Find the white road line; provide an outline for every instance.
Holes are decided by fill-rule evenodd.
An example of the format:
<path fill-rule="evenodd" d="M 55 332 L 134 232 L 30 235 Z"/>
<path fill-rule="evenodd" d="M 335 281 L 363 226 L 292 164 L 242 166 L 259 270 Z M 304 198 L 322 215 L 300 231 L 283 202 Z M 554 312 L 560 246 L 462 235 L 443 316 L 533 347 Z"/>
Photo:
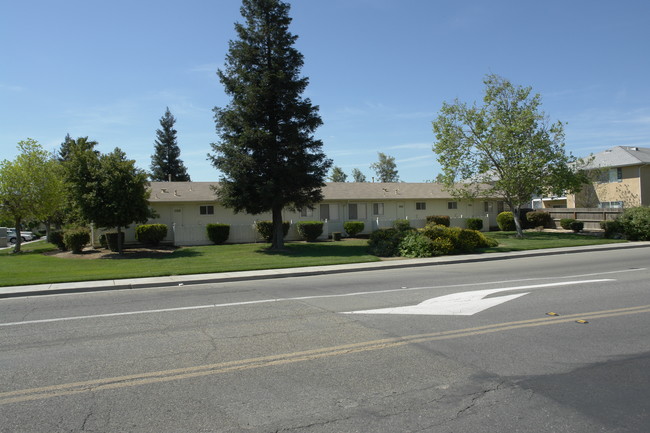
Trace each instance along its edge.
<path fill-rule="evenodd" d="M 260 304 L 334 298 L 349 297 L 424 290 L 463 287 L 463 288 L 490 285 L 504 284 L 516 282 L 552 279 L 577 278 L 589 276 L 613 274 L 647 270 L 645 268 L 639 268 L 616 271 L 560 277 L 548 277 L 536 278 L 462 284 L 438 286 L 433 286 L 379 290 L 329 295 L 320 295 L 286 298 L 278 298 L 257 300 L 218 304 L 212 304 L 193 306 L 123 312 L 78 316 L 34 320 L 15 322 L 0 323 L 0 327 L 4 327 L 24 325 L 49 323 L 80 320 L 114 317 L 181 311 L 231 307 Z M 518 290 L 515 288 L 508 290 Z"/>

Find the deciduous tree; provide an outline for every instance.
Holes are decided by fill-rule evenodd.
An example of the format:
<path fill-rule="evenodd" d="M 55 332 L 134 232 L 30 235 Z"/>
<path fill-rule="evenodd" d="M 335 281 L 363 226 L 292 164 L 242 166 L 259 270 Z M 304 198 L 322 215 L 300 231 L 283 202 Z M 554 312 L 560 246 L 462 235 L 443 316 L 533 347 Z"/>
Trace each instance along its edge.
<path fill-rule="evenodd" d="M 331 182 L 346 182 L 347 178 L 347 176 L 341 168 L 337 166 L 334 166 L 331 171 L 330 176 L 329 178 Z"/>
<path fill-rule="evenodd" d="M 564 151 L 564 126 L 562 122 L 550 124 L 545 114 L 540 110 L 541 98 L 539 94 L 532 94 L 532 88 L 517 86 L 500 76 L 491 74 L 485 77 L 485 93 L 482 106 L 470 105 L 457 100 L 451 104 L 444 102 L 437 119 L 433 123 L 436 140 L 433 149 L 443 170 L 440 178 L 450 191 L 460 197 L 501 197 L 513 209 L 518 236 L 523 236 L 519 210 L 530 201 L 533 195 L 547 196 L 575 192 L 587 181 L 585 175 L 574 169 L 576 158 Z"/>
<path fill-rule="evenodd" d="M 354 168 L 352 171 L 352 175 L 354 180 L 354 182 L 367 182 L 366 177 L 358 168 Z"/>
<path fill-rule="evenodd" d="M 377 178 L 379 182 L 399 182 L 399 178 L 394 157 L 388 156 L 381 152 L 378 152 L 378 161 L 370 165 L 371 169 L 375 171 Z"/>
<path fill-rule="evenodd" d="M 231 100 L 228 106 L 214 109 L 216 126 L 220 141 L 212 146 L 214 153 L 209 155 L 214 167 L 222 173 L 216 193 L 222 203 L 238 212 L 256 214 L 271 211 L 274 229 L 271 249 L 283 249 L 282 212 L 284 208 L 295 209 L 309 207 L 322 200 L 321 188 L 331 163 L 322 151 L 322 142 L 312 135 L 322 123 L 317 107 L 302 96 L 309 79 L 300 76 L 304 56 L 293 47 L 297 37 L 289 33 L 289 4 L 278 0 L 243 0 L 241 10 L 245 22 L 234 24 L 239 39 L 230 41 L 225 68 L 218 71 L 219 78 Z"/>

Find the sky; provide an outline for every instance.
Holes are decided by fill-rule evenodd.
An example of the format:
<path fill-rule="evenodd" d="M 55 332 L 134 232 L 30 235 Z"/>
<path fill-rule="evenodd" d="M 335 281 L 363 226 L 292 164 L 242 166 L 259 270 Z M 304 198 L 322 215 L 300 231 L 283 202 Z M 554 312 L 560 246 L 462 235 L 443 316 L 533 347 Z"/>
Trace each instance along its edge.
<path fill-rule="evenodd" d="M 580 158 L 618 145 L 650 147 L 650 3 L 646 0 L 547 0 L 543 2 L 520 0 L 292 0 L 290 32 L 298 36 L 296 47 L 304 56 L 303 74 L 311 82 L 304 93 L 318 108 L 324 124 L 316 132 L 328 157 L 351 177 L 352 168 L 359 168 L 370 181 L 375 174 L 370 168 L 380 151 L 395 158 L 400 180 L 408 182 L 432 181 L 441 170 L 431 147 L 435 141 L 431 124 L 445 101 L 482 102 L 486 74 L 499 74 L 517 85 L 530 86 L 542 96 L 542 108 L 551 121 L 566 122 L 566 150 Z M 99 141 L 98 150 L 108 153 L 118 146 L 141 168 L 149 171 L 156 132 L 167 106 L 175 117 L 181 157 L 193 181 L 217 181 L 220 175 L 207 159 L 211 143 L 218 142 L 212 110 L 230 103 L 215 72 L 224 66 L 229 41 L 236 38 L 234 22 L 241 22 L 240 0 L 132 1 L 52 0 L 2 1 L 0 27 L 0 159 L 15 159 L 17 142 L 33 137 L 47 150 L 56 151 L 67 134 Z"/>

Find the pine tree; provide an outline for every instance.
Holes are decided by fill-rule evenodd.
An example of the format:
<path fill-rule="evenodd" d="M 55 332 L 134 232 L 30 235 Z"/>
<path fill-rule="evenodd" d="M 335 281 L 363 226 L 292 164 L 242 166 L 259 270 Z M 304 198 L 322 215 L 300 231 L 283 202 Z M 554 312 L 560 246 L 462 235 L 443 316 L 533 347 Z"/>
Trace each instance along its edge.
<path fill-rule="evenodd" d="M 152 156 L 151 168 L 151 172 L 150 176 L 152 181 L 190 181 L 190 177 L 181 159 L 179 159 L 180 153 L 180 149 L 177 143 L 177 131 L 173 128 L 176 120 L 167 106 L 165 114 L 161 117 L 160 124 L 162 128 L 156 131 L 157 138 L 155 141 L 155 152 Z"/>
<path fill-rule="evenodd" d="M 284 208 L 296 209 L 312 206 L 323 199 L 321 188 L 331 163 L 322 152 L 322 142 L 313 138 L 314 131 L 322 124 L 317 107 L 308 99 L 303 99 L 302 94 L 308 84 L 308 78 L 299 76 L 304 57 L 293 46 L 297 38 L 289 32 L 290 18 L 288 14 L 290 6 L 279 0 L 243 0 L 241 11 L 245 23 L 234 24 L 239 39 L 230 41 L 225 69 L 217 72 L 226 92 L 232 99 L 227 107 L 214 109 L 216 128 L 221 141 L 212 145 L 214 153 L 210 155 L 214 167 L 222 173 L 216 193 L 222 203 L 238 212 L 254 214 L 271 211 L 274 227 L 271 249 L 283 249 L 282 212 Z"/>

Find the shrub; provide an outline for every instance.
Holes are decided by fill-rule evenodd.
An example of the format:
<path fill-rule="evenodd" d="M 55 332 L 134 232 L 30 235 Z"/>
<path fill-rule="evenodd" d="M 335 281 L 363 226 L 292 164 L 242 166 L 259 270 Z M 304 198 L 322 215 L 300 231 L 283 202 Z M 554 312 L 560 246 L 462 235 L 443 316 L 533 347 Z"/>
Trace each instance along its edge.
<path fill-rule="evenodd" d="M 109 232 L 105 234 L 105 236 L 106 242 L 109 249 L 114 252 L 119 250 L 118 249 L 118 233 L 116 232 Z M 125 232 L 120 232 L 121 243 L 123 247 L 124 245 Z"/>
<path fill-rule="evenodd" d="M 215 244 L 221 244 L 225 243 L 229 236 L 230 229 L 230 225 L 226 224 L 212 223 L 206 225 L 206 229 L 209 240 Z"/>
<path fill-rule="evenodd" d="M 48 237 L 47 238 L 47 242 L 48 242 L 56 246 L 57 246 L 58 249 L 62 251 L 66 251 L 67 249 L 65 245 L 63 232 L 59 231 L 51 231 Z"/>
<path fill-rule="evenodd" d="M 99 237 L 100 248 L 101 247 L 105 249 L 108 249 L 107 239 L 106 238 L 106 234 L 101 234 Z"/>
<path fill-rule="evenodd" d="M 393 222 L 393 228 L 394 228 L 400 231 L 406 231 L 411 230 L 410 222 L 408 220 L 404 219 L 398 219 Z"/>
<path fill-rule="evenodd" d="M 466 224 L 467 229 L 479 231 L 483 228 L 483 220 L 480 218 L 471 218 L 467 219 Z"/>
<path fill-rule="evenodd" d="M 579 221 L 575 221 L 571 223 L 570 223 L 569 227 L 574 233 L 578 233 L 583 230 L 584 226 L 584 222 Z"/>
<path fill-rule="evenodd" d="M 266 242 L 271 242 L 273 234 L 273 221 L 255 221 L 255 227 L 258 232 Z M 283 236 L 287 237 L 286 236 L 290 227 L 290 222 L 286 221 L 282 221 Z"/>
<path fill-rule="evenodd" d="M 433 250 L 435 256 L 442 255 L 448 255 L 454 253 L 454 246 L 453 242 L 449 239 L 444 237 L 439 237 L 431 241 Z"/>
<path fill-rule="evenodd" d="M 571 223 L 575 222 L 576 220 L 572 218 L 562 218 L 560 221 L 560 225 L 562 229 L 567 230 L 571 230 Z"/>
<path fill-rule="evenodd" d="M 426 216 L 426 221 L 427 225 L 431 223 L 438 225 L 442 225 L 448 227 L 450 226 L 450 217 L 445 215 L 435 215 L 431 216 Z"/>
<path fill-rule="evenodd" d="M 302 221 L 297 223 L 297 230 L 299 235 L 304 239 L 309 242 L 313 242 L 317 240 L 319 236 L 321 236 L 323 232 L 323 221 Z"/>
<path fill-rule="evenodd" d="M 650 207 L 633 207 L 625 210 L 619 218 L 620 224 L 627 239 L 634 241 L 645 241 L 650 240 Z"/>
<path fill-rule="evenodd" d="M 90 233 L 87 229 L 83 228 L 78 228 L 74 229 L 70 229 L 65 231 L 63 235 L 63 241 L 67 249 L 71 251 L 75 254 L 81 253 L 83 249 L 90 241 Z"/>
<path fill-rule="evenodd" d="M 430 239 L 435 243 L 434 249 L 442 254 L 471 252 L 478 248 L 484 248 L 493 247 L 498 245 L 498 241 L 489 238 L 479 231 L 474 230 L 457 228 L 455 227 L 451 228 L 440 225 L 429 224 L 425 228 L 421 230 L 421 233 Z"/>
<path fill-rule="evenodd" d="M 394 228 L 388 228 L 386 229 L 380 229 L 371 233 L 368 242 L 369 252 L 374 255 L 382 257 L 388 257 L 397 256 L 399 253 L 399 246 L 403 237 L 404 232 L 400 232 Z"/>
<path fill-rule="evenodd" d="M 364 230 L 365 226 L 363 222 L 357 221 L 346 221 L 343 226 L 345 231 L 348 235 L 349 237 L 353 237 Z"/>
<path fill-rule="evenodd" d="M 621 237 L 623 233 L 623 229 L 621 223 L 617 220 L 609 220 L 600 222 L 600 227 L 604 232 L 604 237 L 610 239 L 617 238 Z"/>
<path fill-rule="evenodd" d="M 399 245 L 399 252 L 400 256 L 413 258 L 430 257 L 436 254 L 433 241 L 420 232 L 412 231 L 405 234 Z"/>
<path fill-rule="evenodd" d="M 138 241 L 144 244 L 156 246 L 167 236 L 168 229 L 166 224 L 147 224 L 136 227 L 135 236 Z"/>
<path fill-rule="evenodd" d="M 507 212 L 502 212 L 497 215 L 497 223 L 501 231 L 512 231 L 516 230 L 516 226 L 514 220 L 514 216 L 512 212 L 506 211 Z"/>
<path fill-rule="evenodd" d="M 532 227 L 551 227 L 553 221 L 552 217 L 548 212 L 540 211 L 533 211 L 535 212 L 530 212 L 526 214 L 526 218 Z"/>
<path fill-rule="evenodd" d="M 520 222 L 522 226 L 522 228 L 526 229 L 527 228 L 534 228 L 535 226 L 530 222 L 529 221 L 527 217 L 528 214 L 534 212 L 534 209 L 528 208 L 520 208 L 519 212 Z"/>

